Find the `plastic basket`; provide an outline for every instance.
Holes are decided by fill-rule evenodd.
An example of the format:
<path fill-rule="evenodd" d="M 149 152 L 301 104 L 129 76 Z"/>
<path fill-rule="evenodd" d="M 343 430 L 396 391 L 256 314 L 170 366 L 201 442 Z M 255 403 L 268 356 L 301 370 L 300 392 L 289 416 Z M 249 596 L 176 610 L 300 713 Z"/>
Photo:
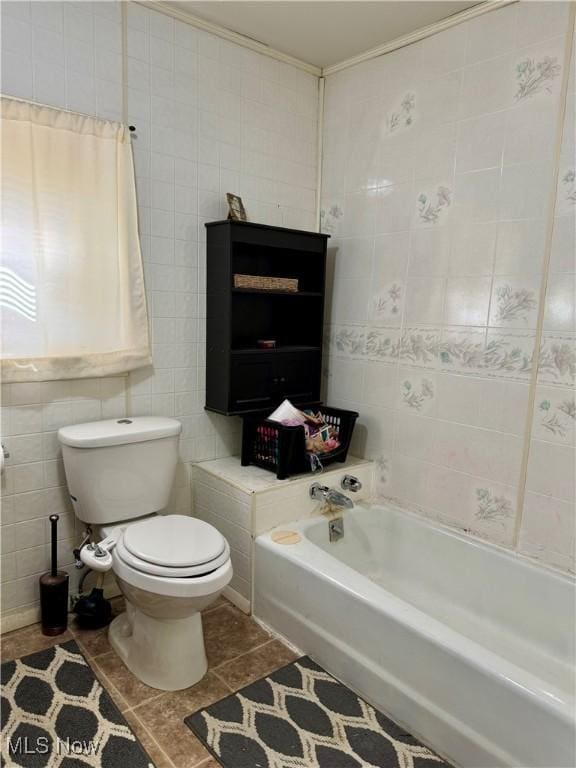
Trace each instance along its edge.
<path fill-rule="evenodd" d="M 303 426 L 286 426 L 261 416 L 245 416 L 243 427 L 241 465 L 255 465 L 276 473 L 277 479 L 284 479 L 295 474 L 300 474 L 313 471 L 309 455 L 305 447 L 305 434 Z M 325 422 L 334 428 L 338 435 L 339 447 L 333 451 L 317 455 L 323 466 L 336 462 L 345 462 L 358 413 L 315 404 L 298 406 L 302 409 L 311 408 L 322 413 Z"/>

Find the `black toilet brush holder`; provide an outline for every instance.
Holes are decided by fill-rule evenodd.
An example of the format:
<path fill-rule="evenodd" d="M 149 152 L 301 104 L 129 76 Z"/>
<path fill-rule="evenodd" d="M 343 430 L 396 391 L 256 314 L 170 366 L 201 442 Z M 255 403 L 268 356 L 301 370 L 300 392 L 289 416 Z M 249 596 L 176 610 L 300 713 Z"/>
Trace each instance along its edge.
<path fill-rule="evenodd" d="M 58 571 L 57 560 L 57 527 L 59 516 L 54 514 L 50 516 L 51 532 L 51 570 L 39 578 L 42 633 L 48 636 L 53 636 L 61 634 L 66 631 L 68 623 L 68 609 L 69 575 L 64 571 Z"/>

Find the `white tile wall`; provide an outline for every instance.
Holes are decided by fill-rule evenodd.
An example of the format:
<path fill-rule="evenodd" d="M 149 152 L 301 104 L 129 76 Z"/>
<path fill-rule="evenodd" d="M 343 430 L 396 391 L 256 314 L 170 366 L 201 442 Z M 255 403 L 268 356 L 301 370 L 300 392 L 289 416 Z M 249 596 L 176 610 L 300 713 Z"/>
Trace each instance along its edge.
<path fill-rule="evenodd" d="M 574 378 L 576 367 L 575 321 L 576 251 L 573 243 L 576 229 L 576 151 L 574 122 L 575 81 L 572 76 L 569 87 L 563 131 L 551 258 L 544 317 L 544 336 L 539 358 L 538 381 L 533 408 L 533 424 L 524 508 L 520 533 L 520 547 L 523 552 L 558 567 L 573 569 L 576 545 L 575 495 L 576 475 L 575 431 L 576 417 Z M 555 373 L 560 367 L 564 374 L 560 379 Z"/>
<path fill-rule="evenodd" d="M 63 564 L 69 564 L 73 528 L 55 432 L 64 424 L 125 415 L 167 415 L 182 420 L 181 461 L 170 509 L 187 514 L 191 509 L 189 469 L 191 463 L 237 452 L 239 428 L 233 420 L 204 413 L 205 221 L 226 217 L 225 191 L 241 194 L 251 220 L 313 230 L 316 174 L 317 79 L 301 71 L 208 34 L 169 17 L 131 3 L 127 6 L 128 118 L 138 129 L 133 137 L 141 237 L 151 321 L 154 367 L 134 372 L 129 377 L 87 381 L 13 385 L 3 388 L 2 437 L 11 455 L 3 481 L 3 529 L 2 612 L 9 614 L 37 608 L 37 574 L 46 569 L 46 516 L 55 511 L 63 516 Z M 120 2 L 10 2 L 2 2 L 2 93 L 113 119 L 122 119 L 122 34 Z"/>
<path fill-rule="evenodd" d="M 330 245 L 333 298 L 328 313 L 326 393 L 329 403 L 357 409 L 361 414 L 354 440 L 354 453 L 377 460 L 379 492 L 427 515 L 505 545 L 513 546 L 525 440 L 543 264 L 564 53 L 568 30 L 568 3 L 513 3 L 403 49 L 326 78 L 322 202 L 322 228 L 333 236 Z M 574 517 L 567 508 L 573 502 L 574 345 L 574 82 L 572 78 L 562 156 L 551 270 L 549 276 L 526 503 L 519 550 L 563 568 L 573 568 Z"/>

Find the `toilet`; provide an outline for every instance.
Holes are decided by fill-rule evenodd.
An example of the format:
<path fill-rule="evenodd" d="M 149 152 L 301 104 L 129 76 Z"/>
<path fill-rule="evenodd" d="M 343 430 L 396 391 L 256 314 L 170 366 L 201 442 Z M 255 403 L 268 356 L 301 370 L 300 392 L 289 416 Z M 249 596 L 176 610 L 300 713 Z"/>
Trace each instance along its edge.
<path fill-rule="evenodd" d="M 60 428 L 58 435 L 61 444 L 68 487 L 76 516 L 92 529 L 94 541 L 80 549 L 82 562 L 98 571 L 113 570 L 126 602 L 126 612 L 115 618 L 108 629 L 111 645 L 134 675 L 149 686 L 163 690 L 177 690 L 191 686 L 205 676 L 207 665 L 200 612 L 214 602 L 233 577 L 228 541 L 212 526 L 190 516 L 160 514 L 168 502 L 178 459 L 178 441 L 182 426 L 177 420 L 157 417 L 135 417 L 81 424 Z"/>

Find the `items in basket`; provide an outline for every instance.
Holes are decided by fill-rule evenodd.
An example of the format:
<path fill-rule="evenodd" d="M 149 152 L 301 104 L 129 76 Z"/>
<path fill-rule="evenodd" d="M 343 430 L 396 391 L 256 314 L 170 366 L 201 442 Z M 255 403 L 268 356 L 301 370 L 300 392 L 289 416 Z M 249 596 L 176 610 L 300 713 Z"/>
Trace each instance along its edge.
<path fill-rule="evenodd" d="M 306 451 L 315 454 L 325 454 L 337 449 L 340 445 L 338 437 L 338 431 L 331 425 L 325 422 L 321 412 L 315 412 L 309 408 L 303 411 L 297 409 L 289 400 L 285 400 L 267 419 L 278 422 L 286 426 L 304 426 Z"/>
<path fill-rule="evenodd" d="M 257 437 L 255 452 L 255 458 L 266 462 L 272 459 L 276 462 L 278 461 L 278 436 L 275 429 L 263 425 L 259 425 L 256 431 Z"/>

